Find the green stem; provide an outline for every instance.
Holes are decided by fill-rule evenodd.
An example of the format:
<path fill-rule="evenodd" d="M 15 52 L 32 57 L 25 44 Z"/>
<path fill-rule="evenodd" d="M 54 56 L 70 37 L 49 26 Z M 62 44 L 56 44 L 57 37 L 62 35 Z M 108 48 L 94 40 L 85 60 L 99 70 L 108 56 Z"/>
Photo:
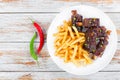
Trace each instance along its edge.
<path fill-rule="evenodd" d="M 37 59 L 36 62 L 39 68 L 40 64 L 38 60 Z"/>
<path fill-rule="evenodd" d="M 34 25 L 34 20 L 28 17 L 32 22 Z"/>

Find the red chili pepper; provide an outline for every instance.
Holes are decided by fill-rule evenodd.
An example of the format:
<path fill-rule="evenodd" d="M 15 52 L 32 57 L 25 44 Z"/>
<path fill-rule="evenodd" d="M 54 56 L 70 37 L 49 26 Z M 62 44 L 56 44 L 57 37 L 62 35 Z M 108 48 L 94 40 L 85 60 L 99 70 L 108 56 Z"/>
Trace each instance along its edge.
<path fill-rule="evenodd" d="M 38 52 L 38 55 L 41 50 L 44 44 L 44 36 L 41 26 L 37 23 L 35 21 L 31 20 L 32 21 L 34 26 L 37 30 L 39 37 L 40 43 L 38 48 L 37 49 L 37 54 Z"/>

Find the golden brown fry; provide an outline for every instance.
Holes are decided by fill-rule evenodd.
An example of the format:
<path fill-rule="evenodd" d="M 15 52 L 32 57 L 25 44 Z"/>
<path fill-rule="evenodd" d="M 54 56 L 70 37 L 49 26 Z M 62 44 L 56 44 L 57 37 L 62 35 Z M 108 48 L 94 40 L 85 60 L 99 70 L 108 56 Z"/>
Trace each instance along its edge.
<path fill-rule="evenodd" d="M 80 66 L 83 65 L 81 66 L 92 63 L 92 61 L 90 57 L 89 59 L 89 54 L 86 50 L 85 51 L 82 47 L 85 41 L 85 34 L 77 31 L 76 27 L 73 27 L 74 33 L 72 30 L 71 23 L 69 20 L 68 22 L 66 21 L 65 20 L 63 25 L 58 27 L 58 32 L 54 34 L 55 39 L 54 44 L 54 46 L 56 50 L 55 56 L 57 56 L 65 60 L 63 61 L 66 63 L 71 62 L 77 66 Z"/>
<path fill-rule="evenodd" d="M 66 50 L 65 56 L 65 60 L 63 61 L 68 62 L 68 50 Z"/>
<path fill-rule="evenodd" d="M 70 44 L 75 40 L 72 40 L 67 43 L 66 44 L 63 48 L 65 49 L 66 48 L 70 46 Z M 72 48 L 72 47 L 71 46 L 71 48 Z"/>
<path fill-rule="evenodd" d="M 70 37 L 67 41 L 56 50 L 58 53 L 66 44 L 67 43 L 71 40 Z"/>
<path fill-rule="evenodd" d="M 80 46 L 79 45 L 78 54 L 80 60 L 83 56 L 81 55 L 83 55 L 82 52 L 82 47 Z"/>
<path fill-rule="evenodd" d="M 72 56 L 72 59 L 74 59 L 77 53 L 78 47 L 76 44 L 74 47 L 74 52 Z"/>
<path fill-rule="evenodd" d="M 68 27 L 68 32 L 69 30 L 70 36 L 73 38 L 71 39 L 75 39 L 75 37 L 72 31 L 71 27 Z"/>
<path fill-rule="evenodd" d="M 60 32 L 62 33 L 56 33 L 52 35 L 54 36 L 62 36 L 66 33 L 64 32 Z"/>
<path fill-rule="evenodd" d="M 70 46 L 76 44 L 77 42 L 81 42 L 81 40 L 85 40 L 85 38 L 83 37 L 81 37 L 79 38 L 75 40 L 73 40 L 75 41 L 71 43 Z"/>
<path fill-rule="evenodd" d="M 89 64 L 93 62 L 92 61 L 88 56 L 89 55 L 84 54 L 83 55 Z"/>
<path fill-rule="evenodd" d="M 67 22 L 69 26 L 72 26 L 71 20 L 70 20 Z"/>
<path fill-rule="evenodd" d="M 67 29 L 63 38 L 62 43 L 64 43 L 67 38 L 68 32 L 68 31 Z"/>
<path fill-rule="evenodd" d="M 61 54 L 65 54 L 66 50 L 62 49 L 62 51 L 61 49 L 59 53 Z"/>
<path fill-rule="evenodd" d="M 56 41 L 56 45 L 59 46 L 62 44 L 58 41 L 57 43 Z"/>
<path fill-rule="evenodd" d="M 56 38 L 55 42 L 54 40 L 55 45 L 59 42 L 62 46 L 62 38 Z"/>
<path fill-rule="evenodd" d="M 80 36 L 77 29 L 75 28 L 77 27 L 72 26 L 72 27 L 74 30 L 78 38 L 80 37 Z"/>
<path fill-rule="evenodd" d="M 66 55 L 64 54 L 58 54 L 59 57 L 64 57 Z"/>
<path fill-rule="evenodd" d="M 65 30 L 63 26 L 58 26 L 57 28 L 59 32 L 64 32 Z"/>
<path fill-rule="evenodd" d="M 80 37 L 81 36 L 85 36 L 85 33 L 79 32 Z"/>

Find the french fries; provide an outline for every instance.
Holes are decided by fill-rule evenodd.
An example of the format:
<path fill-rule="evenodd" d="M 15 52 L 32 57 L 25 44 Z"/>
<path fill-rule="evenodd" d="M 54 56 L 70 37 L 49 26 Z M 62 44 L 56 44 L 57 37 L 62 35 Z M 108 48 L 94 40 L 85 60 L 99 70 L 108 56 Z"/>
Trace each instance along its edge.
<path fill-rule="evenodd" d="M 92 63 L 92 59 L 90 58 L 89 57 L 89 53 L 85 50 L 82 48 L 83 44 L 85 41 L 85 34 L 83 33 L 78 32 L 76 28 L 77 27 L 71 26 L 71 21 L 64 21 L 64 24 L 60 26 L 56 29 L 58 29 L 58 32 L 53 35 L 55 37 L 54 46 L 56 51 L 55 56 L 57 56 L 65 60 L 63 61 L 66 63 L 71 62 L 77 66 L 81 66 L 83 65 L 90 64 Z"/>

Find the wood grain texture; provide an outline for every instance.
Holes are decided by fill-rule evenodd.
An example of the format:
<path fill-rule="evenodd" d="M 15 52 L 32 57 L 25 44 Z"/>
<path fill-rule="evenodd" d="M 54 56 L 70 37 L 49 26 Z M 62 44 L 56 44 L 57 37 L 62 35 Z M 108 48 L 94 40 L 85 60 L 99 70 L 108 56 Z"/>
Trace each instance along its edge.
<path fill-rule="evenodd" d="M 41 52 L 41 55 L 39 59 L 40 61 L 40 67 L 37 67 L 36 63 L 33 60 L 30 56 L 29 51 L 29 42 L 31 38 L 32 35 L 33 37 L 33 33 L 35 30 L 31 23 L 31 21 L 27 18 L 30 17 L 34 19 L 39 23 L 40 23 L 44 30 L 45 34 L 47 34 L 47 29 L 48 29 L 51 22 L 57 14 L 55 13 L 53 14 L 8 14 L 0 14 L 1 23 L 0 30 L 0 36 L 3 36 L 1 37 L 0 38 L 0 62 L 1 66 L 0 67 L 0 71 L 61 71 L 54 63 L 49 56 L 46 44 L 44 46 Z M 114 57 L 111 63 L 104 69 L 101 71 L 120 71 L 120 46 L 118 43 L 118 48 Z M 116 25 L 117 30 L 118 34 L 118 38 L 120 36 L 120 32 L 119 28 L 120 24 L 119 25 L 120 19 L 119 13 L 107 13 Z M 36 41 L 36 46 L 38 46 L 38 38 Z"/>
<path fill-rule="evenodd" d="M 0 0 L 0 80 L 120 80 L 120 42 L 120 15 L 120 0 Z M 31 21 L 27 18 L 30 17 L 35 20 L 43 27 L 45 35 L 46 37 L 47 31 L 51 22 L 59 12 L 65 8 L 72 6 L 78 5 L 82 5 L 80 4 L 88 5 L 99 8 L 108 14 L 115 24 L 116 25 L 116 29 L 118 36 L 118 45 L 117 50 L 110 64 L 100 71 L 94 74 L 86 76 L 77 76 L 67 73 L 62 70 L 53 62 L 48 53 L 46 42 L 41 52 L 41 54 L 39 58 L 40 66 L 40 67 L 37 66 L 35 61 L 30 57 L 29 50 L 29 44 L 31 37 L 32 37 L 35 30 L 31 23 Z M 35 42 L 35 45 L 38 46 L 39 40 L 38 42 L 38 38 Z"/>
<path fill-rule="evenodd" d="M 112 73 L 106 72 L 97 72 L 97 73 L 85 76 L 80 76 L 74 75 L 64 72 L 8 72 L 10 73 L 6 72 L 0 72 L 1 76 L 0 74 L 0 80 L 102 80 L 100 79 L 105 80 L 119 80 L 120 79 L 119 74 L 120 76 L 120 72 L 110 72 Z"/>
<path fill-rule="evenodd" d="M 0 38 L 0 42 L 29 42 L 31 38 L 32 37 L 35 30 L 35 29 L 31 22 L 28 18 L 30 17 L 38 22 L 44 30 L 44 33 L 47 34 L 47 31 L 50 25 L 50 24 L 57 14 L 56 13 L 54 14 L 8 14 L 10 15 L 6 14 L 0 14 L 0 20 L 1 18 L 0 25 L 1 23 L 0 30 L 0 36 L 3 36 L 1 37 Z M 120 42 L 120 13 L 107 13 L 112 20 L 116 26 L 117 31 L 118 35 L 118 39 Z M 38 43 L 38 38 L 37 41 Z"/>
<path fill-rule="evenodd" d="M 0 3 L 0 8 L 1 6 L 0 12 L 59 12 L 63 9 L 67 7 L 72 6 L 81 5 L 81 4 L 93 6 L 99 8 L 104 11 L 107 12 L 120 12 L 120 0 L 1 0 Z"/>
<path fill-rule="evenodd" d="M 49 52 L 48 54 L 46 43 L 44 46 L 41 52 L 41 54 L 39 58 L 40 66 L 41 67 L 38 67 L 35 61 L 30 57 L 29 48 L 29 43 L 0 43 L 0 66 L 1 64 L 0 69 L 0 71 L 62 71 L 62 70 L 58 68 L 54 62 L 52 60 L 49 55 Z M 118 47 L 116 53 L 113 58 L 113 59 L 109 65 L 105 68 L 100 71 L 120 71 L 120 44 L 119 42 Z"/>

